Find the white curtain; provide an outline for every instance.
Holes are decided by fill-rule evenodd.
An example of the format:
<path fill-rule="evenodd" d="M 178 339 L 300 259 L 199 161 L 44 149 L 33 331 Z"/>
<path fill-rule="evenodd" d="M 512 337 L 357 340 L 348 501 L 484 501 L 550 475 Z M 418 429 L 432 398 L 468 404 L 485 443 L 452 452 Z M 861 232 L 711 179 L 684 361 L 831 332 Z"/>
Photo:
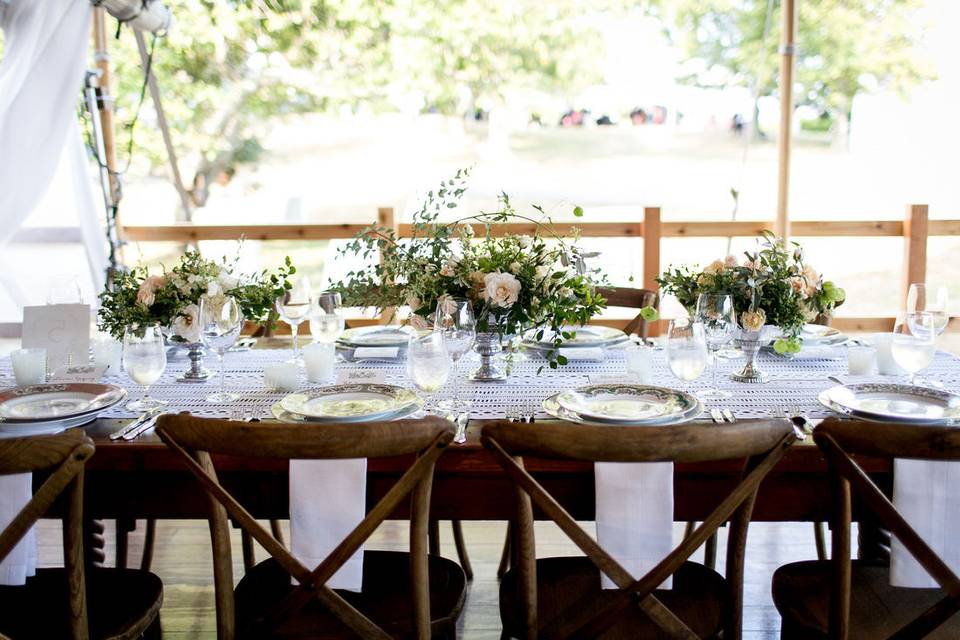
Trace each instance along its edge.
<path fill-rule="evenodd" d="M 48 189 L 62 159 L 67 156 L 73 171 L 77 207 L 76 212 L 91 262 L 99 262 L 96 272 L 102 271 L 104 258 L 102 234 L 95 233 L 98 215 L 91 206 L 88 168 L 81 158 L 75 112 L 87 63 L 91 8 L 90 0 L 0 0 L 0 27 L 4 32 L 4 53 L 0 68 L 0 261 L 3 254 L 2 250 L 34 209 Z M 15 283 L 1 280 L 15 299 L 19 297 Z M 11 273 L 9 269 L 0 264 L 0 273 Z"/>

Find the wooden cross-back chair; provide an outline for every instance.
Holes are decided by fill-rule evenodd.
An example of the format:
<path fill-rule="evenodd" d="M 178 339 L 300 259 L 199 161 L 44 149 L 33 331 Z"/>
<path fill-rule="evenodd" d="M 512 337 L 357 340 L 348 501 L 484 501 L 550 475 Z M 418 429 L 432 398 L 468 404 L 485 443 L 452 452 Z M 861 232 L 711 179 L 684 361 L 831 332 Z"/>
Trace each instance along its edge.
<path fill-rule="evenodd" d="M 455 637 L 455 623 L 463 603 L 466 579 L 455 562 L 427 554 L 428 515 L 434 463 L 454 437 L 448 422 L 439 418 L 363 424 L 258 424 L 199 418 L 183 414 L 160 417 L 156 432 L 180 456 L 210 496 L 218 639 L 284 637 L 334 638 Z M 315 568 L 304 566 L 219 483 L 210 454 L 295 459 L 339 459 L 417 456 L 407 471 L 342 542 Z M 410 552 L 365 551 L 362 592 L 332 590 L 325 583 L 408 497 L 410 505 Z M 247 572 L 234 590 L 232 571 L 228 515 L 272 556 Z M 322 490 L 318 492 L 318 507 L 323 505 Z M 292 586 L 291 575 L 300 584 Z"/>
<path fill-rule="evenodd" d="M 597 289 L 597 293 L 605 299 L 608 307 L 619 307 L 637 309 L 641 309 L 648 306 L 658 309 L 659 295 L 655 290 L 620 287 L 603 287 Z M 649 322 L 639 314 L 630 321 L 624 330 L 628 335 L 636 334 L 646 341 L 649 333 Z"/>
<path fill-rule="evenodd" d="M 857 463 L 853 456 L 960 461 L 960 431 L 953 427 L 931 427 L 846 420 L 830 418 L 815 428 L 814 439 L 828 460 L 833 499 L 831 560 L 792 563 L 779 568 L 774 574 L 772 586 L 774 602 L 782 617 L 782 636 L 783 640 L 827 638 L 842 640 L 849 638 L 880 639 L 960 638 L 960 579 L 901 516 L 892 503 Z M 889 583 L 889 565 L 873 560 L 851 560 L 851 490 L 861 504 L 895 536 L 942 588 L 933 589 L 893 587 Z"/>
<path fill-rule="evenodd" d="M 92 638 L 128 639 L 160 637 L 159 612 L 162 600 L 162 584 L 155 575 L 142 571 L 85 566 L 83 543 L 83 475 L 85 463 L 94 454 L 94 443 L 79 429 L 60 434 L 0 440 L 0 475 L 27 473 L 50 473 L 30 500 L 0 534 L 0 559 L 5 558 L 40 518 L 44 517 L 57 499 L 62 496 L 64 568 L 41 568 L 21 586 L 0 586 L 0 637 L 15 640 L 41 638 L 70 638 L 77 640 Z"/>
<path fill-rule="evenodd" d="M 501 616 L 504 626 L 503 637 L 534 638 L 689 638 L 715 637 L 722 632 L 725 639 L 739 638 L 744 556 L 747 530 L 758 486 L 797 436 L 787 420 L 745 421 L 719 428 L 708 425 L 680 425 L 669 427 L 611 427 L 545 423 L 541 424 L 495 423 L 484 427 L 482 439 L 515 484 L 516 514 L 512 524 L 514 565 L 501 582 Z M 644 576 L 634 577 L 594 540 L 523 466 L 523 457 L 611 462 L 700 461 L 730 459 L 747 459 L 740 482 L 703 522 L 662 561 Z M 551 520 L 585 553 L 586 557 L 536 558 L 533 523 L 534 505 Z M 727 552 L 726 579 L 705 566 L 687 560 L 728 519 L 731 523 Z M 619 590 L 601 590 L 601 571 L 617 585 Z M 671 590 L 656 589 L 671 574 L 674 582 Z"/>

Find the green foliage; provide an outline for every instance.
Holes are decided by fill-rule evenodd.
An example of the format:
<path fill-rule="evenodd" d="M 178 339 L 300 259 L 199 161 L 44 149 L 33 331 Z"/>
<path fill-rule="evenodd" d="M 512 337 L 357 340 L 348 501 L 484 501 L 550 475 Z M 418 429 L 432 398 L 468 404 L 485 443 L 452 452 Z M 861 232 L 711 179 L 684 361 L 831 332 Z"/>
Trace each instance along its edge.
<path fill-rule="evenodd" d="M 406 305 L 422 320 L 428 319 L 448 296 L 468 298 L 473 304 L 478 330 L 514 335 L 535 328 L 539 340 L 549 328 L 555 348 L 548 356 L 551 367 L 566 361 L 556 350 L 571 334 L 564 335 L 562 327 L 584 325 L 605 306 L 605 300 L 595 292 L 596 285 L 606 280 L 598 270 L 587 268 L 586 260 L 597 255 L 582 252 L 575 241 L 559 236 L 541 207 L 535 206 L 539 219 L 516 212 L 507 194 L 500 194 L 498 211 L 480 213 L 441 223 L 441 213 L 456 208 L 466 189 L 467 170 L 460 170 L 453 178 L 442 182 L 436 191 L 429 191 L 421 209 L 413 215 L 413 237 L 399 239 L 391 229 L 375 226 L 366 229 L 340 250 L 343 255 L 361 255 L 369 264 L 357 271 L 348 272 L 344 280 L 329 287 L 341 293 L 344 305 L 386 308 Z M 532 223 L 538 232 L 532 236 L 492 236 L 491 225 L 512 222 Z M 473 224 L 483 227 L 484 235 L 475 238 Z"/>
<path fill-rule="evenodd" d="M 919 55 L 917 46 L 923 32 L 915 16 L 922 0 L 815 0 L 797 2 L 797 54 L 795 66 L 796 101 L 835 111 L 840 118 L 847 118 L 855 94 L 875 86 L 885 86 L 900 90 L 932 75 L 928 62 Z M 763 38 L 768 0 L 679 0 L 672 4 L 680 34 L 690 55 L 704 59 L 709 67 L 720 66 L 731 72 L 732 84 L 747 86 L 755 85 L 760 96 L 775 95 L 777 90 L 778 49 L 781 35 L 780 1 L 774 2 L 766 43 Z"/>

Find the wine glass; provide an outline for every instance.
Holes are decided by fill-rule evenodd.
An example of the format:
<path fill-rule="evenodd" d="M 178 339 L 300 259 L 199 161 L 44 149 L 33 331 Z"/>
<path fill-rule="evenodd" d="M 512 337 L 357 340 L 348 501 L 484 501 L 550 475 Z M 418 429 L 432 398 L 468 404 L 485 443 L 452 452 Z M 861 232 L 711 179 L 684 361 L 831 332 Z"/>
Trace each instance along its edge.
<path fill-rule="evenodd" d="M 50 305 L 61 304 L 81 304 L 84 302 L 81 288 L 78 277 L 70 275 L 59 275 L 51 278 L 47 291 L 46 304 Z"/>
<path fill-rule="evenodd" d="M 711 387 L 699 394 L 702 399 L 723 399 L 731 397 L 730 392 L 719 389 L 717 381 L 717 371 L 719 367 L 718 351 L 732 340 L 737 330 L 737 325 L 732 296 L 727 294 L 699 294 L 695 315 L 695 320 L 703 325 L 707 345 L 711 354 L 712 366 L 712 380 Z"/>
<path fill-rule="evenodd" d="M 341 296 L 338 292 L 324 291 L 317 295 L 314 311 L 310 317 L 309 322 L 310 331 L 314 341 L 325 343 L 333 343 L 344 330 L 345 324 L 341 309 Z"/>
<path fill-rule="evenodd" d="M 694 322 L 687 318 L 671 320 L 668 327 L 666 347 L 666 355 L 668 364 L 672 372 L 676 377 L 685 382 L 690 382 L 700 377 L 705 369 L 708 357 L 704 325 L 699 322 Z"/>
<path fill-rule="evenodd" d="M 202 343 L 217 354 L 220 366 L 220 391 L 207 397 L 207 402 L 215 404 L 222 404 L 231 402 L 237 399 L 238 395 L 225 392 L 225 354 L 236 343 L 244 323 L 242 312 L 235 298 L 228 296 L 205 296 L 201 296 L 198 316 L 200 326 Z"/>
<path fill-rule="evenodd" d="M 143 387 L 142 399 L 129 402 L 126 406 L 132 411 L 148 411 L 167 404 L 163 401 L 150 398 L 148 392 L 150 386 L 160 378 L 166 367 L 166 349 L 162 332 L 158 325 L 151 325 L 144 327 L 132 325 L 125 329 L 123 341 L 123 365 L 126 372 L 133 381 Z"/>
<path fill-rule="evenodd" d="M 898 315 L 893 334 L 891 345 L 891 354 L 896 363 L 902 368 L 908 372 L 908 383 L 912 385 L 916 384 L 916 373 L 926 368 L 932 363 L 935 353 L 935 344 L 937 320 L 934 314 L 926 312 L 914 314 L 904 314 Z"/>
<path fill-rule="evenodd" d="M 949 318 L 947 309 L 949 298 L 948 291 L 945 286 L 930 286 L 924 283 L 912 283 L 909 287 L 907 299 L 906 313 L 910 316 L 916 317 L 920 313 L 930 314 L 936 334 L 940 335 L 946 330 Z"/>
<path fill-rule="evenodd" d="M 297 339 L 299 325 L 308 318 L 313 309 L 313 298 L 309 279 L 305 276 L 294 278 L 290 289 L 276 299 L 275 306 L 280 318 L 290 325 L 293 350 L 293 362 L 301 363 Z"/>
<path fill-rule="evenodd" d="M 467 298 L 450 297 L 442 297 L 438 302 L 434 317 L 434 331 L 442 333 L 445 339 L 447 351 L 452 362 L 453 389 L 451 401 L 441 405 L 455 412 L 462 408 L 459 397 L 460 381 L 457 371 L 458 363 L 462 356 L 472 348 L 476 335 L 476 324 L 471 302 Z"/>
<path fill-rule="evenodd" d="M 411 336 L 408 343 L 407 354 L 407 372 L 414 385 L 427 396 L 427 404 L 423 410 L 429 413 L 431 396 L 447 382 L 450 373 L 451 361 L 447 348 L 445 336 L 442 332 L 432 332 L 424 337 Z"/>

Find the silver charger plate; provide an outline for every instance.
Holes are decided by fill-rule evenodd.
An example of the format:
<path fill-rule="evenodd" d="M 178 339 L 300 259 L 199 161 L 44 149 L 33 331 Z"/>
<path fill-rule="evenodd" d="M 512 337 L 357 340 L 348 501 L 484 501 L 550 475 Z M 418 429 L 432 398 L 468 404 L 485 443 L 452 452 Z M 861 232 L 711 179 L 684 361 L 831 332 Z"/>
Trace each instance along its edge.
<path fill-rule="evenodd" d="M 374 420 L 370 419 L 359 421 L 333 420 L 316 420 L 301 415 L 290 413 L 284 410 L 279 402 L 271 406 L 271 411 L 274 418 L 281 422 L 296 424 L 304 424 L 308 423 L 319 424 L 329 424 L 335 422 L 353 422 L 360 423 Z M 396 420 L 408 417 L 416 413 L 422 409 L 424 403 L 419 397 L 417 402 L 399 411 L 395 414 L 378 419 L 381 420 Z"/>
<path fill-rule="evenodd" d="M 395 325 L 381 326 L 377 325 L 348 329 L 342 333 L 336 343 L 350 347 L 397 347 L 406 346 L 410 337 L 421 333 L 411 327 Z"/>
<path fill-rule="evenodd" d="M 960 425 L 960 396 L 942 390 L 899 384 L 877 383 L 866 383 L 832 387 L 819 394 L 818 401 L 827 408 L 843 415 L 869 420 L 921 425 Z"/>
<path fill-rule="evenodd" d="M 583 348 L 608 346 L 628 341 L 629 337 L 621 330 L 610 327 L 591 325 L 577 327 L 571 326 L 560 329 L 565 332 L 576 332 L 575 338 L 563 341 L 562 348 Z M 539 349 L 552 349 L 554 345 L 552 337 L 554 333 L 547 327 L 541 339 L 537 340 L 536 335 L 538 330 L 531 330 L 526 333 L 523 340 L 524 345 Z"/>
<path fill-rule="evenodd" d="M 110 408 L 128 396 L 126 390 L 119 386 L 95 383 L 65 383 L 61 384 L 45 384 L 16 387 L 0 392 L 0 423 L 35 423 L 91 415 Z"/>
<path fill-rule="evenodd" d="M 541 405 L 549 415 L 561 419 L 584 424 L 599 424 L 611 426 L 659 426 L 683 423 L 695 418 L 702 413 L 703 407 L 699 400 L 690 394 L 666 388 L 623 383 L 619 384 L 593 385 L 576 390 L 587 402 L 579 408 L 570 392 L 562 392 L 545 399 Z M 638 411 L 625 406 L 619 411 L 614 404 L 614 411 L 604 411 L 603 406 L 610 401 L 618 403 L 636 402 Z M 643 406 L 661 404 L 661 410 L 643 408 Z M 569 394 L 563 398 L 564 393 Z"/>
<path fill-rule="evenodd" d="M 337 385 L 290 394 L 280 401 L 281 407 L 288 413 L 305 417 L 314 421 L 339 422 L 361 422 L 386 418 L 421 401 L 415 392 L 395 385 L 365 383 Z"/>

